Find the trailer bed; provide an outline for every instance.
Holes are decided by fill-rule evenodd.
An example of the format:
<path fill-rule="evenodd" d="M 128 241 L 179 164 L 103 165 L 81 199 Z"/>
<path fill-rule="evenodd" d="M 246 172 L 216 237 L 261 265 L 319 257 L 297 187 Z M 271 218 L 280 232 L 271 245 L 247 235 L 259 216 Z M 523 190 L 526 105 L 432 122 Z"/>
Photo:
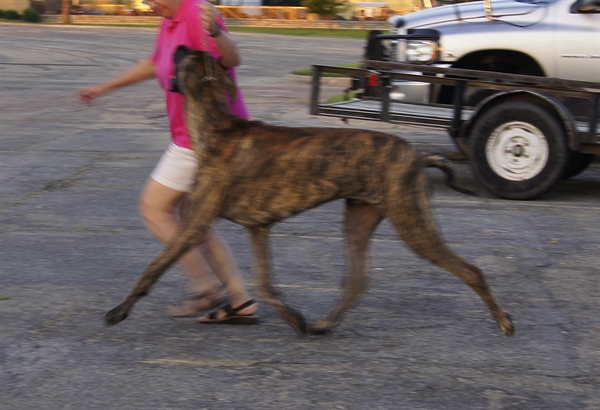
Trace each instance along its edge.
<path fill-rule="evenodd" d="M 386 122 L 401 124 L 421 126 L 443 129 L 447 129 L 451 127 L 455 109 L 446 107 L 436 106 L 431 104 L 425 105 L 411 103 L 391 102 L 388 113 L 389 117 Z M 318 105 L 318 111 L 315 115 L 344 119 L 365 120 L 382 121 L 382 101 L 374 100 L 353 99 L 348 101 Z M 461 121 L 469 121 L 474 112 L 472 109 L 463 109 L 461 112 Z M 589 127 L 588 123 L 581 121 L 576 122 L 577 131 L 581 133 L 587 132 Z M 596 129 L 597 140 L 600 144 L 600 124 L 597 124 Z"/>
<path fill-rule="evenodd" d="M 597 107 L 600 94 L 600 85 L 594 83 L 530 76 L 460 69 L 435 67 L 377 61 L 367 61 L 368 69 L 364 69 L 319 65 L 314 64 L 310 103 L 310 114 L 315 115 L 352 119 L 381 121 L 402 124 L 423 126 L 446 129 L 452 138 L 459 139 L 461 127 L 469 121 L 475 112 L 474 108 L 465 105 L 460 97 L 451 105 L 428 103 L 401 102 L 389 99 L 389 92 L 391 81 L 401 80 L 426 82 L 435 85 L 448 85 L 457 87 L 459 96 L 466 87 L 481 87 L 502 92 L 516 89 L 527 90 L 548 95 L 557 95 L 595 100 L 595 107 Z M 321 76 L 325 73 L 335 73 L 353 77 L 356 83 L 346 91 L 363 87 L 368 81 L 368 77 L 375 74 L 382 79 L 381 89 L 385 90 L 380 98 L 364 97 L 336 103 L 325 103 L 320 101 Z M 586 121 L 575 121 L 576 133 L 581 134 L 581 141 L 595 145 L 600 144 L 600 124 L 597 109 L 593 108 Z"/>
<path fill-rule="evenodd" d="M 353 100 L 336 103 L 326 104 L 319 104 L 316 115 L 354 119 L 382 121 L 413 125 L 425 125 L 437 128 L 441 128 L 445 129 L 451 126 L 454 115 L 454 109 L 446 107 L 395 102 L 390 103 L 387 120 L 383 118 L 382 102 L 377 100 L 352 99 Z M 466 121 L 471 117 L 473 111 L 464 109 L 461 113 L 461 120 Z"/>

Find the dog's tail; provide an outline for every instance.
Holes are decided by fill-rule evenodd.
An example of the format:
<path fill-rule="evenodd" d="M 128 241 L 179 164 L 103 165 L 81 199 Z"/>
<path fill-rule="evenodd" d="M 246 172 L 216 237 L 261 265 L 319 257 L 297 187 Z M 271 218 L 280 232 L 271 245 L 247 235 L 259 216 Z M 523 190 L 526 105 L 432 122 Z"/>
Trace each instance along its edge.
<path fill-rule="evenodd" d="M 437 168 L 443 171 L 446 175 L 446 184 L 451 188 L 456 191 L 467 195 L 476 196 L 475 193 L 465 188 L 458 186 L 454 181 L 454 170 L 452 165 L 450 161 L 443 157 L 438 155 L 427 155 L 424 157 L 425 165 L 426 167 L 430 167 Z"/>

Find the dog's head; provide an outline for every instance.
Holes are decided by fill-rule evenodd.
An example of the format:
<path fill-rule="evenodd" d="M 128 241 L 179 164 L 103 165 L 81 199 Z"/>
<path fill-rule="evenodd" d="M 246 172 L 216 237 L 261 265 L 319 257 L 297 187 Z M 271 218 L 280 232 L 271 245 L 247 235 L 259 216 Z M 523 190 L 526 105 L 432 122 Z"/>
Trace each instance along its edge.
<path fill-rule="evenodd" d="M 229 75 L 208 52 L 191 49 L 181 44 L 177 49 L 174 55 L 174 60 L 176 67 L 176 71 L 171 83 L 171 91 L 182 93 L 186 98 L 190 97 L 195 100 L 199 100 L 208 97 L 214 99 L 222 99 L 224 89 L 232 102 L 236 100 L 237 87 Z"/>

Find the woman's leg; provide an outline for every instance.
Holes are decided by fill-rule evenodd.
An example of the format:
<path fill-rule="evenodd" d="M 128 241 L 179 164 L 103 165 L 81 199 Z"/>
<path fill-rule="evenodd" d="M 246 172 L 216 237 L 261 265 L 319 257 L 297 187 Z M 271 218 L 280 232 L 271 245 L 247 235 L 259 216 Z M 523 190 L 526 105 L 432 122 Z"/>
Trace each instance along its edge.
<path fill-rule="evenodd" d="M 246 288 L 240 271 L 236 263 L 230 248 L 215 229 L 211 227 L 208 234 L 207 241 L 199 248 L 206 262 L 225 287 L 229 295 L 230 303 L 233 307 L 239 306 L 251 299 L 251 297 Z M 258 310 L 255 304 L 239 311 L 240 314 L 253 314 Z"/>
<path fill-rule="evenodd" d="M 176 212 L 179 203 L 186 193 L 178 191 L 161 184 L 153 179 L 149 178 L 142 192 L 140 199 L 140 211 L 147 229 L 160 241 L 165 244 L 171 242 L 180 231 L 180 224 Z M 200 294 L 213 292 L 219 289 L 220 285 L 199 253 L 194 249 L 181 256 L 180 261 L 187 275 L 189 291 L 193 294 Z M 192 316 L 194 313 L 191 305 L 172 308 L 170 314 L 187 316 L 186 311 Z"/>
<path fill-rule="evenodd" d="M 245 288 L 241 274 L 226 243 L 212 227 L 208 232 L 206 242 L 197 249 L 189 250 L 180 260 L 188 278 L 190 291 L 196 294 L 218 291 L 222 283 L 229 294 L 231 303 L 235 307 L 250 299 L 250 296 Z M 140 199 L 140 210 L 147 228 L 157 239 L 164 243 L 168 243 L 174 239 L 181 229 L 177 214 L 178 206 L 186 193 L 168 187 L 149 177 Z M 189 307 L 184 306 L 172 309 L 171 313 L 177 315 L 187 315 L 185 311 L 190 311 Z M 240 311 L 240 314 L 252 314 L 258 309 L 254 305 Z M 211 273 L 210 268 L 216 274 L 218 279 Z"/>

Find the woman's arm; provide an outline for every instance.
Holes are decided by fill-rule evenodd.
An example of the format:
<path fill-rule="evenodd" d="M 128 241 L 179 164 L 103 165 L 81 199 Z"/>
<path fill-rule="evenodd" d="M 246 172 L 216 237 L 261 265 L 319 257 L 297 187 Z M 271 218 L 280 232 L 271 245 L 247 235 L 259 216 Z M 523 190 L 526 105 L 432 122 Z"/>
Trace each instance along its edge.
<path fill-rule="evenodd" d="M 215 22 L 218 12 L 214 6 L 207 1 L 203 1 L 200 5 L 202 21 L 203 27 L 213 38 L 222 57 L 221 64 L 228 68 L 236 67 L 241 64 L 241 57 L 237 45 L 226 32 L 222 31 L 217 23 Z"/>
<path fill-rule="evenodd" d="M 80 102 L 86 105 L 91 105 L 96 98 L 113 90 L 114 89 L 133 84 L 151 78 L 155 75 L 155 66 L 153 62 L 150 58 L 141 61 L 128 70 L 108 81 L 102 84 L 87 87 L 80 90 L 78 94 Z"/>

